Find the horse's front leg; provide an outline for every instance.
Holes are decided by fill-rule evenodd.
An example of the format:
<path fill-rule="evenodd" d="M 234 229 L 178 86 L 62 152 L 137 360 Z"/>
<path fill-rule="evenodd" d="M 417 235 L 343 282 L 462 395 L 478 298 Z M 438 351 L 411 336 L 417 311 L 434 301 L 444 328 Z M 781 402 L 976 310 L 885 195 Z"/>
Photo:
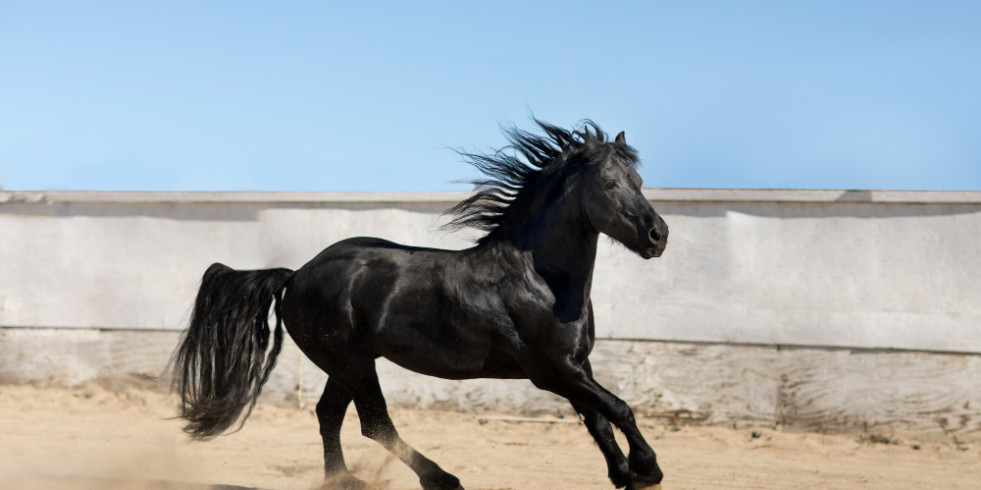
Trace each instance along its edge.
<path fill-rule="evenodd" d="M 639 488 L 645 486 L 659 484 L 663 478 L 663 474 L 656 461 L 656 455 L 644 438 L 637 426 L 632 410 L 627 404 L 597 383 L 586 369 L 567 358 L 550 366 L 537 363 L 527 367 L 530 379 L 537 387 L 555 393 L 568 399 L 572 404 L 596 411 L 615 425 L 624 433 L 630 448 L 628 463 L 631 481 Z M 593 423 L 600 425 L 598 420 Z M 613 482 L 619 486 L 620 482 Z"/>
<path fill-rule="evenodd" d="M 603 415 L 591 408 L 572 402 L 573 408 L 582 416 L 584 425 L 597 444 L 608 466 L 608 475 L 614 486 L 618 488 L 627 486 L 632 482 L 632 478 L 627 460 L 617 443 L 610 423 Z M 590 363 L 587 359 L 583 364 L 583 368 L 588 375 L 592 376 Z"/>

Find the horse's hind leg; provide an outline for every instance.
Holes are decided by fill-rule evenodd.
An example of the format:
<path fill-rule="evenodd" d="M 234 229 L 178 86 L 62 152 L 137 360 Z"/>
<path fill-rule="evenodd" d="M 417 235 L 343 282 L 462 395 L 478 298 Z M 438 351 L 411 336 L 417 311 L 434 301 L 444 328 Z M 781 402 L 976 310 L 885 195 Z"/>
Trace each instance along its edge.
<path fill-rule="evenodd" d="M 386 403 L 379 385 L 373 361 L 369 372 L 357 373 L 359 382 L 351 387 L 361 422 L 363 435 L 377 441 L 411 468 L 418 476 L 424 490 L 463 490 L 458 478 L 440 468 L 437 464 L 422 455 L 402 440 L 389 416 Z"/>
<path fill-rule="evenodd" d="M 325 488 L 352 490 L 367 488 L 367 484 L 353 476 L 348 470 L 345 463 L 340 441 L 340 433 L 345 413 L 352 399 L 350 393 L 340 384 L 329 378 L 316 408 L 324 449 L 324 454 L 326 481 Z"/>

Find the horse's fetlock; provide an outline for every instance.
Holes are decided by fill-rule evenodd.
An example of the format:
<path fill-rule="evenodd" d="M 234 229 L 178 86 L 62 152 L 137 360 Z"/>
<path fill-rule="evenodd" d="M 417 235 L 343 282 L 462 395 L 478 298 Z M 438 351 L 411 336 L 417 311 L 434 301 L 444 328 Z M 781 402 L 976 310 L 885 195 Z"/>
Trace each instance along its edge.
<path fill-rule="evenodd" d="M 625 460 L 616 467 L 611 467 L 609 471 L 608 476 L 611 481 L 616 488 L 624 488 L 631 484 L 632 480 L 632 474 Z"/>
<path fill-rule="evenodd" d="M 660 483 L 663 477 L 663 474 L 656 461 L 656 456 L 654 451 L 632 451 L 629 457 L 629 467 L 633 480 L 648 483 Z"/>
<path fill-rule="evenodd" d="M 645 450 L 634 450 L 629 453 L 629 464 L 630 468 L 635 470 L 637 469 L 648 468 L 652 466 L 656 466 L 656 455 L 650 448 Z"/>

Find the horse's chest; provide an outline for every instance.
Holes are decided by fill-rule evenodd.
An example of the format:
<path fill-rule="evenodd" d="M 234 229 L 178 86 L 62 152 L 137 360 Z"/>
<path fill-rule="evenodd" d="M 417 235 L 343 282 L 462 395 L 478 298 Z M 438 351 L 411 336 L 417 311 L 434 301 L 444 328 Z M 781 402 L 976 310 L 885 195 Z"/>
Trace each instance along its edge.
<path fill-rule="evenodd" d="M 527 312 L 514 319 L 514 325 L 517 335 L 524 344 L 531 346 L 536 350 L 557 357 L 571 357 L 579 361 L 584 360 L 591 350 L 593 343 L 592 329 L 586 312 L 579 318 L 572 321 L 561 321 L 557 315 L 546 309 L 540 309 L 531 314 Z"/>

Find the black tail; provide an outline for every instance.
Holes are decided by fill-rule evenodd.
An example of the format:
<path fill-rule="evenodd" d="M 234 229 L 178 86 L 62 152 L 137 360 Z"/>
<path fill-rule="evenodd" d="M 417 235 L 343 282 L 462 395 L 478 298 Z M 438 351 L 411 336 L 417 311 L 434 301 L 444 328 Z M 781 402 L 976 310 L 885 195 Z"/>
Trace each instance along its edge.
<path fill-rule="evenodd" d="M 282 322 L 279 311 L 283 288 L 294 272 L 286 268 L 238 271 L 217 263 L 209 267 L 203 277 L 188 328 L 181 344 L 175 354 L 173 388 L 181 397 L 181 417 L 189 421 L 183 430 L 196 439 L 204 439 L 223 433 L 240 418 L 244 424 L 273 368 L 282 345 Z M 268 310 L 275 300 L 276 324 L 272 348 L 268 352 L 270 331 Z"/>

